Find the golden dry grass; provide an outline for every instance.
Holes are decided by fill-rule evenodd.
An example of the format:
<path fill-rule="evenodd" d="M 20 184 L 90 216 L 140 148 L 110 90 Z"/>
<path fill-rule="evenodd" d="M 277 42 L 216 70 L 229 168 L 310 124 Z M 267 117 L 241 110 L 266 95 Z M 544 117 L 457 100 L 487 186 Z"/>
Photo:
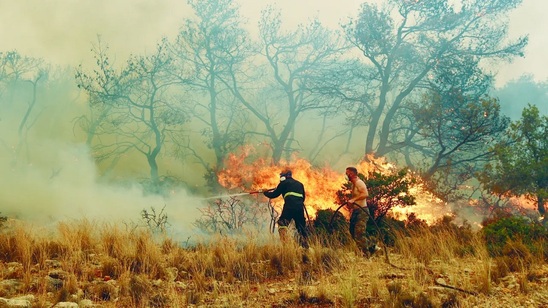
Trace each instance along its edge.
<path fill-rule="evenodd" d="M 233 239 L 220 236 L 189 248 L 184 248 L 172 239 L 154 236 L 146 230 L 127 230 L 121 227 L 82 220 L 68 223 L 59 223 L 55 232 L 35 231 L 22 224 L 13 224 L 0 232 L 0 297 L 11 298 L 30 294 L 34 295 L 33 307 L 49 307 L 60 301 L 80 302 L 84 298 L 104 307 L 181 307 L 194 306 L 217 307 L 499 307 L 548 307 L 548 267 L 544 259 L 525 253 L 519 243 L 512 243 L 505 257 L 491 258 L 481 237 L 477 232 L 464 232 L 454 228 L 420 229 L 406 235 L 399 233 L 395 246 L 388 249 L 390 265 L 386 260 L 382 250 L 370 257 L 364 257 L 354 246 L 325 246 L 326 239 L 314 241 L 308 251 L 291 242 L 283 247 L 275 236 L 263 243 L 256 240 L 258 234 L 249 234 L 245 239 Z"/>

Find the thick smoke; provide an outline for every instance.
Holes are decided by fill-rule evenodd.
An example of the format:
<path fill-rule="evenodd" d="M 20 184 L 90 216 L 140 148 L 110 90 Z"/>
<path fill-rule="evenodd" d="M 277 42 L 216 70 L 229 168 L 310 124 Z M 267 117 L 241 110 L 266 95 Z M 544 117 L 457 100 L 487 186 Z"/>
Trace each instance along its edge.
<path fill-rule="evenodd" d="M 80 145 L 73 145 L 53 141 L 41 143 L 41 156 L 38 163 L 23 164 L 3 157 L 0 163 L 4 171 L 0 178 L 2 214 L 18 218 L 41 225 L 48 225 L 60 221 L 85 219 L 101 222 L 143 226 L 144 222 L 140 216 L 141 211 L 155 209 L 159 212 L 163 209 L 171 226 L 170 231 L 179 238 L 187 238 L 193 235 L 193 222 L 200 216 L 197 208 L 203 206 L 203 200 L 191 196 L 184 191 L 173 192 L 170 197 L 152 196 L 145 196 L 138 185 L 124 186 L 114 186 L 98 181 L 95 164 L 90 158 L 87 147 Z"/>

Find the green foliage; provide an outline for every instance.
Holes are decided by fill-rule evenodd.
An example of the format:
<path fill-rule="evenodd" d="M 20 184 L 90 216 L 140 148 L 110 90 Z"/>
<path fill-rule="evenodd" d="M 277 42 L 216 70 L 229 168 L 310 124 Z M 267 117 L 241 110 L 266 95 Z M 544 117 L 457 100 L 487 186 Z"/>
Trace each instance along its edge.
<path fill-rule="evenodd" d="M 500 107 L 497 99 L 486 96 L 464 95 L 460 89 L 440 90 L 424 96 L 422 100 L 413 111 L 415 120 L 420 128 L 419 133 L 426 142 L 419 149 L 427 156 L 432 156 L 428 161 L 429 167 L 424 167 L 423 176 L 429 186 L 429 190 L 445 201 L 463 198 L 464 191 L 458 187 L 472 178 L 477 170 L 475 166 L 479 161 L 484 161 L 490 151 L 489 147 L 493 139 L 498 139 L 508 127 L 510 120 L 500 113 Z"/>
<path fill-rule="evenodd" d="M 417 181 L 409 175 L 406 169 L 401 170 L 387 175 L 376 172 L 370 173 L 368 179 L 361 173 L 357 174 L 366 184 L 368 189 L 369 195 L 367 199 L 367 204 L 369 211 L 374 217 L 367 221 L 366 234 L 376 237 L 388 245 L 394 245 L 396 236 L 395 230 L 405 230 L 405 223 L 401 221 L 387 217 L 387 213 L 393 208 L 399 206 L 403 207 L 415 204 L 415 197 L 409 193 L 409 188 Z M 337 193 L 337 198 L 336 203 L 343 206 L 351 197 L 351 182 L 345 182 Z"/>
<path fill-rule="evenodd" d="M 545 212 L 544 201 L 548 196 L 548 116 L 540 116 L 538 107 L 530 105 L 523 110 L 521 119 L 510 126 L 507 139 L 496 144 L 493 149 L 496 156 L 495 161 L 485 166 L 484 170 L 477 176 L 485 189 L 497 195 L 518 196 L 526 196 L 537 200 L 538 210 L 542 216 Z"/>
<path fill-rule="evenodd" d="M 349 232 L 349 224 L 343 214 L 330 209 L 317 210 L 316 217 L 313 222 L 314 234 L 325 244 L 331 243 L 329 244 L 339 243 L 345 245 L 352 241 Z"/>
<path fill-rule="evenodd" d="M 486 224 L 482 230 L 487 246 L 488 251 L 491 256 L 501 256 L 508 252 L 506 245 L 509 242 L 521 242 L 534 254 L 546 255 L 547 252 L 541 250 L 546 250 L 546 240 L 548 237 L 548 230 L 539 224 L 530 221 L 522 217 L 516 216 L 510 217 L 503 217 L 497 220 L 493 220 Z"/>
<path fill-rule="evenodd" d="M 331 209 L 321 209 L 316 212 L 316 217 L 313 223 L 316 232 L 325 233 L 335 232 L 349 229 L 348 228 L 348 223 L 345 218 L 340 212 L 336 212 Z"/>
<path fill-rule="evenodd" d="M 409 193 L 409 188 L 417 181 L 409 175 L 407 169 L 402 169 L 394 173 L 386 175 L 376 172 L 370 173 L 368 179 L 361 173 L 357 175 L 366 183 L 368 189 L 369 195 L 367 202 L 368 207 L 373 214 L 376 220 L 379 221 L 394 207 L 401 206 L 401 207 L 415 205 L 415 197 Z M 347 182 L 342 185 L 341 190 L 337 191 L 337 197 L 336 204 L 343 205 L 351 198 L 351 182 Z"/>
<path fill-rule="evenodd" d="M 416 181 L 410 176 L 408 176 L 407 169 L 402 169 L 393 174 L 386 175 L 376 172 L 372 173 L 366 183 L 369 192 L 369 196 L 367 203 L 371 211 L 374 211 L 374 217 L 377 219 L 385 216 L 392 208 L 400 206 L 401 207 L 415 205 L 415 197 L 409 193 L 409 189 Z"/>

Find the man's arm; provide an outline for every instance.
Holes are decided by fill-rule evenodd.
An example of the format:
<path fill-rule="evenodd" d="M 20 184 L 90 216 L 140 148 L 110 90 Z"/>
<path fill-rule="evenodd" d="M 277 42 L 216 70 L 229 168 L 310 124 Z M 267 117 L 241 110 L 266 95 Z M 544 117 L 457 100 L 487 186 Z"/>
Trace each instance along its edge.
<path fill-rule="evenodd" d="M 271 199 L 274 198 L 278 197 L 283 192 L 282 185 L 284 183 L 279 183 L 275 190 L 271 191 L 264 191 L 263 194 L 267 197 Z"/>

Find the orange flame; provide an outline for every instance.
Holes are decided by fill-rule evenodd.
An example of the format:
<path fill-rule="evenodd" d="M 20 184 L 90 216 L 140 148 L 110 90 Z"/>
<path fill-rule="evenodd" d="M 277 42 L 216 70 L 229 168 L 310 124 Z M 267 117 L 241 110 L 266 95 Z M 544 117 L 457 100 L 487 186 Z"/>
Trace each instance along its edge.
<path fill-rule="evenodd" d="M 409 193 L 415 197 L 416 205 L 404 207 L 396 207 L 391 209 L 392 215 L 396 218 L 401 219 L 405 219 L 407 214 L 414 213 L 416 214 L 417 218 L 424 220 L 427 224 L 431 224 L 445 215 L 451 215 L 451 209 L 440 199 L 426 189 L 424 184 L 419 178 L 419 176 L 413 173 L 409 173 L 408 176 L 419 180 L 416 184 L 409 189 Z M 361 162 L 357 167 L 358 171 L 367 176 L 369 173 L 374 171 L 386 175 L 399 171 L 396 165 L 386 162 L 385 157 L 375 157 L 372 155 L 368 155 L 366 160 Z"/>
<path fill-rule="evenodd" d="M 273 165 L 264 158 L 251 158 L 255 148 L 248 146 L 242 148 L 238 154 L 231 153 L 225 163 L 225 168 L 218 173 L 219 184 L 228 189 L 241 189 L 245 191 L 256 191 L 260 189 L 266 189 L 275 188 L 279 182 L 279 173 L 285 169 L 290 169 L 295 179 L 303 183 L 306 193 L 306 205 L 309 216 L 313 219 L 317 211 L 321 209 L 335 209 L 339 206 L 335 203 L 337 199 L 336 192 L 341 189 L 345 181 L 345 169 L 339 172 L 332 170 L 329 166 L 319 167 L 312 166 L 310 162 L 304 159 L 295 157 L 290 161 L 282 161 L 277 165 Z M 418 218 L 423 219 L 429 224 L 448 212 L 444 209 L 439 209 L 442 202 L 424 189 L 423 185 L 419 184 L 410 190 L 416 198 L 418 205 L 401 209 L 393 209 L 394 216 L 403 216 L 407 213 L 414 212 Z M 387 162 L 382 158 L 376 158 L 371 155 L 355 166 L 359 172 L 367 176 L 371 172 L 375 171 L 385 175 L 397 171 L 396 166 Z M 283 198 L 277 198 L 272 201 L 275 208 L 280 209 L 283 203 Z"/>
<path fill-rule="evenodd" d="M 312 166 L 307 160 L 300 158 L 295 158 L 290 162 L 282 161 L 277 165 L 269 164 L 266 159 L 260 158 L 250 162 L 248 158 L 250 152 L 249 148 L 245 148 L 240 155 L 230 154 L 225 164 L 225 169 L 219 172 L 218 176 L 219 182 L 222 186 L 231 189 L 235 189 L 239 188 L 248 191 L 255 191 L 261 189 L 268 189 L 275 188 L 279 182 L 279 173 L 285 169 L 291 170 L 294 178 L 304 184 L 306 195 L 306 202 L 307 211 L 311 218 L 315 217 L 315 213 L 320 209 L 326 209 L 335 207 L 336 193 L 344 182 L 344 174 L 338 173 L 332 170 L 328 167 L 318 168 Z M 280 197 L 272 200 L 273 204 L 276 208 L 281 208 L 283 201 Z"/>

